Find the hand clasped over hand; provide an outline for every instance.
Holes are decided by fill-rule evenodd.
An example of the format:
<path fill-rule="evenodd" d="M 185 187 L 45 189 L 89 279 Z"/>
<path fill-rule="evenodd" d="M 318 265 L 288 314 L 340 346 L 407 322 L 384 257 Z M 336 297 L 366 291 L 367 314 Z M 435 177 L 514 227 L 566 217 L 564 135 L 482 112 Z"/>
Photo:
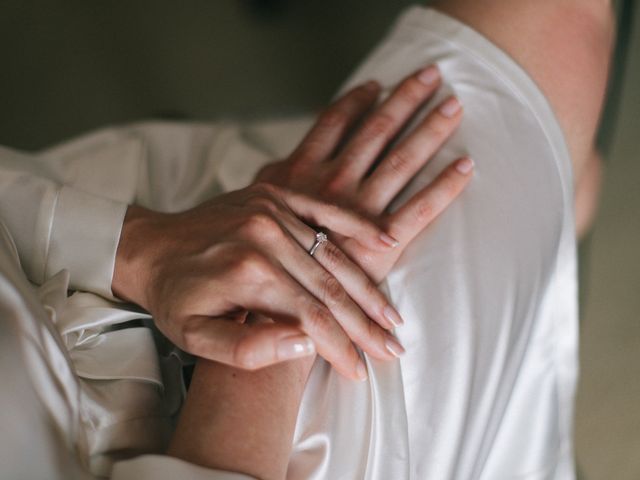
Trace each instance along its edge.
<path fill-rule="evenodd" d="M 150 311 L 159 329 L 175 344 L 195 355 L 248 370 L 317 352 L 348 378 L 364 380 L 368 374 L 352 342 L 377 359 L 391 359 L 403 353 L 403 348 L 388 331 L 403 321 L 374 284 L 384 278 L 411 239 L 420 232 L 461 192 L 470 179 L 473 165 L 469 158 L 459 160 L 393 214 L 384 213 L 391 201 L 459 125 L 462 110 L 454 97 L 447 100 L 384 158 L 377 159 L 402 127 L 439 86 L 438 70 L 434 66 L 409 77 L 344 142 L 350 129 L 374 106 L 380 88 L 372 82 L 350 91 L 327 110 L 290 158 L 264 168 L 254 186 L 218 197 L 188 211 L 175 214 L 160 213 L 133 206 L 127 212 L 117 256 L 113 285 L 113 293 Z M 316 225 L 329 232 L 330 241 L 323 244 L 312 257 L 308 253 L 317 233 L 307 225 Z M 265 322 L 243 322 L 249 311 L 273 320 Z"/>
<path fill-rule="evenodd" d="M 314 353 L 314 348 L 350 378 L 366 378 L 366 370 L 349 338 L 370 354 L 381 359 L 394 358 L 385 344 L 396 341 L 385 329 L 392 328 L 387 300 L 368 277 L 329 242 L 325 243 L 312 258 L 308 252 L 315 239 L 315 231 L 299 219 L 325 225 L 345 235 L 354 235 L 374 249 L 387 250 L 393 248 L 381 240 L 382 232 L 377 226 L 353 213 L 268 184 L 258 184 L 239 191 L 220 196 L 191 210 L 176 214 L 161 214 L 135 207 L 130 208 L 123 236 L 129 240 L 121 253 L 127 268 L 116 275 L 117 294 L 142 306 L 152 314 L 159 329 L 177 345 L 195 355 L 252 370 L 276 362 Z M 276 323 L 242 323 L 246 310 L 268 316 Z M 320 264 L 338 258 L 333 269 L 327 271 Z"/>
<path fill-rule="evenodd" d="M 398 249 L 377 251 L 337 232 L 331 232 L 333 241 L 377 283 L 384 279 L 411 240 L 421 232 L 461 193 L 472 177 L 473 161 L 467 157 L 456 160 L 434 180 L 391 214 L 386 211 L 393 200 L 435 154 L 458 127 L 462 119 L 462 106 L 454 96 L 447 98 L 427 115 L 408 135 L 387 151 L 395 138 L 426 102 L 431 99 L 440 85 L 440 75 L 437 66 L 430 66 L 406 77 L 378 107 L 374 108 L 380 94 L 380 87 L 375 81 L 356 87 L 339 98 L 321 115 L 315 125 L 291 156 L 285 160 L 267 165 L 257 176 L 257 181 L 268 181 L 360 213 L 373 221 L 399 242 Z"/>

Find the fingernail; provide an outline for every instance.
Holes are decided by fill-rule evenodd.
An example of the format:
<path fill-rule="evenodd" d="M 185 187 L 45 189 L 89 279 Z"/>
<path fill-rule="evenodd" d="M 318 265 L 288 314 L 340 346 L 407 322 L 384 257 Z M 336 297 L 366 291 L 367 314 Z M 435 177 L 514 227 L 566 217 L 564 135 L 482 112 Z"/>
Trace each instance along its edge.
<path fill-rule="evenodd" d="M 455 167 L 458 172 L 464 175 L 466 175 L 470 173 L 473 169 L 475 164 L 473 160 L 469 157 L 465 157 L 457 162 Z"/>
<path fill-rule="evenodd" d="M 417 77 L 420 82 L 427 86 L 430 86 L 436 83 L 440 76 L 439 69 L 435 66 L 429 66 L 420 72 Z"/>
<path fill-rule="evenodd" d="M 385 342 L 385 346 L 388 351 L 394 356 L 398 358 L 405 353 L 405 350 L 399 342 L 395 338 L 388 334 Z"/>
<path fill-rule="evenodd" d="M 443 103 L 439 108 L 439 112 L 443 115 L 448 118 L 452 118 L 460 111 L 461 105 L 459 101 L 456 97 L 451 97 Z"/>
<path fill-rule="evenodd" d="M 394 327 L 399 327 L 404 324 L 404 321 L 398 312 L 394 308 L 388 305 L 384 309 L 383 313 L 386 319 L 394 325 Z"/>
<path fill-rule="evenodd" d="M 277 354 L 279 360 L 285 360 L 309 356 L 315 353 L 315 346 L 311 338 L 303 335 L 285 338 L 280 340 L 277 346 Z"/>
<path fill-rule="evenodd" d="M 367 369 L 365 364 L 363 360 L 361 358 L 358 362 L 356 369 L 356 374 L 359 380 L 362 381 L 366 381 L 368 378 Z"/>
<path fill-rule="evenodd" d="M 363 86 L 366 90 L 373 92 L 378 90 L 380 87 L 380 86 L 378 82 L 374 80 L 369 80 L 371 81 L 367 81 Z"/>
<path fill-rule="evenodd" d="M 380 234 L 380 240 L 387 245 L 392 248 L 396 248 L 400 244 L 397 240 L 385 233 Z"/>

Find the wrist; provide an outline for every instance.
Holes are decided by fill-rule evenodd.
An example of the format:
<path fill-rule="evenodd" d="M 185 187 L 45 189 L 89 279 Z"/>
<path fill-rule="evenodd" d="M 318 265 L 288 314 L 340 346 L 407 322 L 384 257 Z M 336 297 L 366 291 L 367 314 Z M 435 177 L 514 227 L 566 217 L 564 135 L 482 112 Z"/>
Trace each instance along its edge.
<path fill-rule="evenodd" d="M 114 295 L 122 300 L 134 303 L 148 310 L 149 309 L 148 292 L 150 282 L 152 267 L 161 247 L 161 237 L 159 230 L 167 215 L 134 205 L 130 205 L 126 212 L 117 249 L 112 282 L 112 290 Z"/>

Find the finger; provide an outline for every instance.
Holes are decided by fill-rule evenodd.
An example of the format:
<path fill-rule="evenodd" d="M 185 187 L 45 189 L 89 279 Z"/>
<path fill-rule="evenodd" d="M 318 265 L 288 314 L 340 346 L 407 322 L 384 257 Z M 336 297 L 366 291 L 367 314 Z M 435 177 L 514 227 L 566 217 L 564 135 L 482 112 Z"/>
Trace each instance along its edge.
<path fill-rule="evenodd" d="M 400 191 L 442 146 L 460 124 L 462 117 L 462 107 L 458 99 L 452 96 L 448 98 L 426 117 L 417 128 L 389 153 L 371 175 L 364 182 L 359 193 L 363 203 L 368 206 L 368 211 L 374 214 L 378 214 L 384 210 Z"/>
<path fill-rule="evenodd" d="M 317 264 L 302 252 L 309 252 L 315 240 L 316 232 L 297 217 L 301 217 L 317 225 L 322 225 L 340 234 L 354 238 L 360 233 L 379 249 L 382 243 L 386 251 L 398 245 L 396 240 L 386 235 L 379 227 L 369 220 L 351 211 L 312 198 L 305 195 L 269 185 L 262 185 L 270 198 L 261 198 L 259 204 L 277 218 L 284 228 L 283 233 L 290 235 L 295 242 L 277 242 L 280 248 L 293 247 L 293 255 L 301 258 L 302 263 L 310 264 L 310 270 L 317 271 Z M 315 257 L 326 270 L 335 275 L 347 293 L 368 315 L 382 326 L 390 329 L 400 325 L 404 322 L 369 277 L 337 247 L 328 241 L 319 249 Z M 302 249 L 296 248 L 295 241 Z"/>
<path fill-rule="evenodd" d="M 389 232 L 403 244 L 407 244 L 449 206 L 457 196 L 461 193 L 471 180 L 474 164 L 470 158 L 465 157 L 451 164 L 431 183 L 415 195 L 388 218 Z"/>
<path fill-rule="evenodd" d="M 390 333 L 385 331 L 401 325 L 403 321 L 398 313 L 362 270 L 356 265 L 337 247 L 328 240 L 317 249 L 314 258 L 304 251 L 311 247 L 315 238 L 315 232 L 294 217 L 284 221 L 293 237 L 300 241 L 301 248 L 296 244 L 292 251 L 287 252 L 283 264 L 300 283 L 326 305 L 352 340 L 370 355 L 383 360 L 397 357 L 403 353 L 404 349 Z"/>
<path fill-rule="evenodd" d="M 284 232 L 286 236 L 276 244 L 263 245 L 282 265 L 291 277 L 316 298 L 328 309 L 351 340 L 372 356 L 382 360 L 391 360 L 395 355 L 387 348 L 388 333 L 377 323 L 369 318 L 353 300 L 340 282 L 326 270 L 306 251 L 295 240 L 289 231 L 285 228 Z M 303 324 L 302 329 L 311 335 Z M 319 248 L 325 249 L 327 242 Z"/>
<path fill-rule="evenodd" d="M 311 356 L 315 354 L 315 345 L 311 339 L 294 326 L 280 323 L 239 324 L 226 318 L 214 318 L 203 316 L 196 316 L 187 320 L 188 342 L 191 353 L 197 356 L 247 370 L 254 370 L 285 361 Z"/>
<path fill-rule="evenodd" d="M 340 176 L 349 182 L 360 182 L 376 159 L 422 104 L 434 94 L 440 83 L 439 69 L 435 66 L 430 66 L 412 75 L 404 80 L 369 118 L 347 144 L 337 160 L 342 163 L 338 171 Z"/>
<path fill-rule="evenodd" d="M 372 319 L 384 328 L 391 330 L 404 324 L 403 320 L 399 314 L 391 305 L 385 296 L 359 266 L 354 263 L 341 249 L 328 240 L 316 250 L 313 258 L 343 286 L 346 292 L 371 320 Z M 301 247 L 308 252 L 314 243 L 316 232 L 311 228 L 294 217 L 282 219 L 286 228 L 296 240 Z"/>
<path fill-rule="evenodd" d="M 254 260 L 238 269 L 231 279 L 231 285 L 246 285 L 246 288 L 232 288 L 224 293 L 231 303 L 247 310 L 265 315 L 279 322 L 294 325 L 305 333 L 314 341 L 318 353 L 330 363 L 342 374 L 348 378 L 362 380 L 367 378 L 366 367 L 355 347 L 342 327 L 330 310 L 315 296 L 274 259 L 261 255 L 254 255 Z M 279 238 L 275 243 L 276 248 L 285 242 Z M 272 240 L 276 238 L 269 234 Z M 211 292 L 219 295 L 221 292 Z"/>
<path fill-rule="evenodd" d="M 404 320 L 370 278 L 334 244 L 328 241 L 317 250 L 313 258 L 343 285 L 348 294 L 367 316 L 370 323 L 373 319 L 379 325 L 386 329 L 391 330 L 404 324 Z M 388 334 L 383 338 L 384 346 L 389 351 Z M 373 327 L 368 325 L 369 331 Z"/>
<path fill-rule="evenodd" d="M 392 359 L 401 348 L 389 348 L 398 345 L 380 326 L 370 320 L 348 295 L 340 283 L 314 260 L 295 240 L 282 222 L 284 218 L 297 219 L 287 206 L 278 200 L 278 188 L 263 184 L 250 204 L 259 209 L 253 221 L 247 224 L 243 233 L 251 243 L 260 247 L 269 256 L 259 256 L 252 261 L 261 268 L 245 268 L 250 274 L 247 279 L 237 278 L 234 284 L 246 284 L 254 289 L 257 284 L 259 289 L 252 292 L 250 288 L 241 289 L 242 293 L 250 292 L 248 296 L 241 300 L 234 293 L 235 305 L 250 310 L 258 308 L 256 297 L 263 301 L 271 291 L 273 299 L 264 305 L 267 314 L 274 317 L 274 307 L 289 308 L 295 304 L 295 309 L 288 312 L 291 318 L 300 318 L 300 328 L 313 338 L 320 354 L 339 370 L 352 378 L 361 374 L 364 367 L 349 337 L 370 354 L 381 359 Z M 303 305 L 298 306 L 299 299 L 304 299 Z M 271 259 L 276 259 L 279 265 L 274 265 Z M 256 282 L 256 278 L 262 278 L 263 282 Z"/>
<path fill-rule="evenodd" d="M 333 153 L 349 130 L 371 107 L 376 101 L 380 88 L 376 82 L 372 81 L 353 89 L 338 99 L 322 113 L 313 127 L 303 140 L 292 156 L 296 162 L 309 163 L 318 162 L 328 159 Z"/>
<path fill-rule="evenodd" d="M 336 205 L 317 200 L 306 195 L 287 190 L 281 190 L 281 197 L 288 208 L 298 217 L 313 225 L 325 227 L 335 233 L 354 239 L 363 245 L 377 251 L 386 251 L 398 247 L 398 241 L 390 236 L 379 226 L 372 221 L 352 210 L 340 207 Z"/>

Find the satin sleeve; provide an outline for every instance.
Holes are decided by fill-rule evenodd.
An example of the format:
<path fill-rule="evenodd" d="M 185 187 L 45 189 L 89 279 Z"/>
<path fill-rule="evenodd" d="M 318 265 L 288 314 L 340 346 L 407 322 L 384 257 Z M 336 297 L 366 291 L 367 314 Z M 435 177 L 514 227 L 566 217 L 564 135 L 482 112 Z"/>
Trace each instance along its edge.
<path fill-rule="evenodd" d="M 217 179 L 225 172 L 219 172 L 221 159 L 241 157 L 261 166 L 270 158 L 262 150 L 244 139 L 245 132 L 233 124 L 182 124 L 159 122 L 144 122 L 120 127 L 108 127 L 35 153 L 25 153 L 0 147 L 0 219 L 4 220 L 16 242 L 23 267 L 32 282 L 40 285 L 63 268 L 70 272 L 70 288 L 91 292 L 113 300 L 111 284 L 117 246 L 127 205 L 136 204 L 158 211 L 173 212 L 187 210 L 223 191 Z"/>
<path fill-rule="evenodd" d="M 64 268 L 70 272 L 70 288 L 96 293 L 107 298 L 112 298 L 111 283 L 117 246 L 127 205 L 134 201 L 140 160 L 144 154 L 141 142 L 135 137 L 114 131 L 105 133 L 42 152 L 26 153 L 0 147 L 0 218 L 7 226 L 15 241 L 23 269 L 32 283 L 41 284 Z"/>
<path fill-rule="evenodd" d="M 29 156 L 3 150 L 0 154 L 0 216 L 14 237 L 23 268 L 32 282 L 41 284 L 65 267 L 71 273 L 71 287 L 94 292 L 112 298 L 111 283 L 116 251 L 122 223 L 127 207 L 125 203 L 90 194 L 79 189 L 64 185 L 51 178 L 35 173 Z"/>

